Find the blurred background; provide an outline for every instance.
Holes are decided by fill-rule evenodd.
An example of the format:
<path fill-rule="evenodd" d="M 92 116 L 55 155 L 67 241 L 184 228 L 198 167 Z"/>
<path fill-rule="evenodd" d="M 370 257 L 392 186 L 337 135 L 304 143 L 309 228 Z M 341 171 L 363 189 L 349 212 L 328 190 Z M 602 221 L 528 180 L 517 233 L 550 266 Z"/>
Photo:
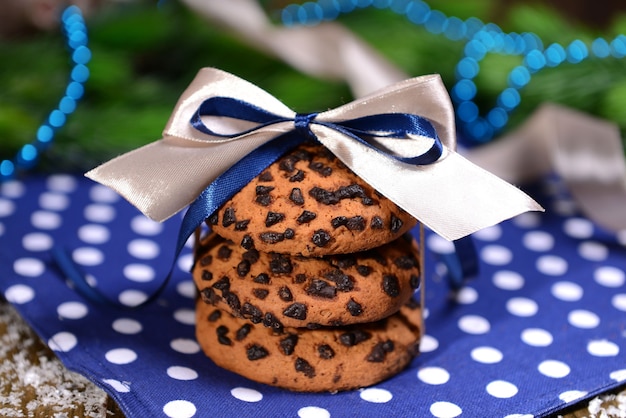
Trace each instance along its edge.
<path fill-rule="evenodd" d="M 215 66 L 249 80 L 270 92 L 296 111 L 314 111 L 336 106 L 352 100 L 350 90 L 345 83 L 311 78 L 254 49 L 218 25 L 210 22 L 175 0 L 147 1 L 80 0 L 72 2 L 82 8 L 86 21 L 92 58 L 89 64 L 90 76 L 76 110 L 57 133 L 53 144 L 43 155 L 34 170 L 52 172 L 84 171 L 114 156 L 158 139 L 178 98 L 201 67 Z M 67 2 L 58 0 L 0 0 L 0 159 L 12 159 L 22 145 L 34 140 L 35 133 L 64 94 L 72 64 L 58 18 Z M 495 23 L 507 32 L 532 32 L 538 35 L 546 46 L 554 42 L 567 45 L 577 38 L 589 45 L 599 36 L 609 40 L 620 34 L 626 34 L 626 3 L 622 0 L 591 1 L 587 0 L 464 0 L 430 0 L 430 8 L 464 20 L 471 17 Z M 615 122 L 626 137 L 626 58 L 587 59 L 579 64 L 565 64 L 539 71 L 521 91 L 521 105 L 512 115 L 506 130 L 515 127 L 541 103 L 549 101 L 563 104 Z M 455 66 L 461 57 L 465 43 L 431 33 L 388 8 L 357 7 L 352 12 L 339 15 L 337 21 L 350 29 L 403 71 L 412 76 L 439 72 L 449 89 L 455 82 Z M 493 107 L 498 93 L 507 87 L 507 75 L 521 61 L 521 57 L 490 54 L 483 61 L 475 81 L 477 89 L 476 103 L 483 112 Z M 260 0 L 260 5 L 275 25 L 281 25 L 281 10 L 294 2 L 282 0 Z"/>

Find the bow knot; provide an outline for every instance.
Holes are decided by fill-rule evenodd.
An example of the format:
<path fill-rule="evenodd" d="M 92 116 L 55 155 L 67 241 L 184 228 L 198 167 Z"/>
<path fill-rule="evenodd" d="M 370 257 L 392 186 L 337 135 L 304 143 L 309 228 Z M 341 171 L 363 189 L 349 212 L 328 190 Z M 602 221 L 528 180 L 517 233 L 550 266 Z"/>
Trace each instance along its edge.
<path fill-rule="evenodd" d="M 300 113 L 296 114 L 294 120 L 294 124 L 296 132 L 302 136 L 308 139 L 314 139 L 315 137 L 314 133 L 311 131 L 310 126 L 311 122 L 315 119 L 318 114 L 316 111 L 312 113 L 308 113 L 304 114 Z"/>

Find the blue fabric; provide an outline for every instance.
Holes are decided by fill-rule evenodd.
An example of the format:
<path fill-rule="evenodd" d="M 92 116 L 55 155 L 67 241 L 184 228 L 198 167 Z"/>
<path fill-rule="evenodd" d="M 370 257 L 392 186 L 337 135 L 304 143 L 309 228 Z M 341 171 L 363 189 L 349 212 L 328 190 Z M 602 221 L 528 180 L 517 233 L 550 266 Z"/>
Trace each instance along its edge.
<path fill-rule="evenodd" d="M 50 254 L 51 248 L 64 247 L 78 266 L 107 298 L 128 303 L 154 291 L 169 271 L 181 218 L 176 217 L 162 224 L 154 224 L 112 192 L 82 177 L 57 175 L 4 184 L 0 196 L 0 290 L 69 368 L 80 372 L 110 393 L 128 417 L 232 417 L 251 416 L 296 417 L 465 416 L 469 417 L 544 416 L 626 382 L 626 239 L 601 230 L 578 212 L 568 196 L 556 193 L 561 187 L 554 179 L 545 179 L 549 186 L 529 190 L 548 210 L 545 214 L 526 214 L 473 235 L 480 261 L 480 275 L 450 299 L 441 255 L 449 254 L 454 246 L 431 233 L 426 233 L 426 334 L 421 343 L 422 352 L 404 372 L 373 387 L 337 394 L 299 394 L 255 383 L 214 366 L 199 350 L 194 340 L 193 306 L 194 290 L 188 271 L 192 263 L 190 245 L 185 246 L 176 264 L 169 284 L 157 300 L 138 310 L 107 307 L 91 302 L 66 285 Z"/>

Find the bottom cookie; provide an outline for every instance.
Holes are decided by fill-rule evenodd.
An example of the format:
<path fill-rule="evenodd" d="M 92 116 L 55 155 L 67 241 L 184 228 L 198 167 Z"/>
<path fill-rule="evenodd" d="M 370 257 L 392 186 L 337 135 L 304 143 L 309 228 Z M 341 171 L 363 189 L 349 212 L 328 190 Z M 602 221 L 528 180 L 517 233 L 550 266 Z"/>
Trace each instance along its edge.
<path fill-rule="evenodd" d="M 413 301 L 403 306 L 396 314 L 377 322 L 343 327 L 325 327 L 312 330 L 304 328 L 284 328 L 283 333 L 276 333 L 269 328 L 235 317 L 208 304 L 199 299 L 197 303 L 196 333 L 198 341 L 206 355 L 219 366 L 255 381 L 296 391 L 309 392 L 338 391 L 354 389 L 369 386 L 388 378 L 404 369 L 418 353 L 421 334 L 422 309 Z"/>

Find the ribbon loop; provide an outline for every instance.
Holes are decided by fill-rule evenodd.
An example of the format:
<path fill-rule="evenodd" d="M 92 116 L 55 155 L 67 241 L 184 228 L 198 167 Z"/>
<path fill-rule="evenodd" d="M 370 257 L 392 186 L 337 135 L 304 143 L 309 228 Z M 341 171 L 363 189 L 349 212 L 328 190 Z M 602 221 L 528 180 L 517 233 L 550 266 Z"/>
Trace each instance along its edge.
<path fill-rule="evenodd" d="M 295 116 L 294 120 L 294 124 L 296 132 L 302 136 L 308 139 L 315 139 L 315 135 L 311 130 L 310 125 L 315 118 L 317 117 L 318 113 L 314 112 L 315 113 L 309 113 L 303 114 L 299 113 Z"/>

